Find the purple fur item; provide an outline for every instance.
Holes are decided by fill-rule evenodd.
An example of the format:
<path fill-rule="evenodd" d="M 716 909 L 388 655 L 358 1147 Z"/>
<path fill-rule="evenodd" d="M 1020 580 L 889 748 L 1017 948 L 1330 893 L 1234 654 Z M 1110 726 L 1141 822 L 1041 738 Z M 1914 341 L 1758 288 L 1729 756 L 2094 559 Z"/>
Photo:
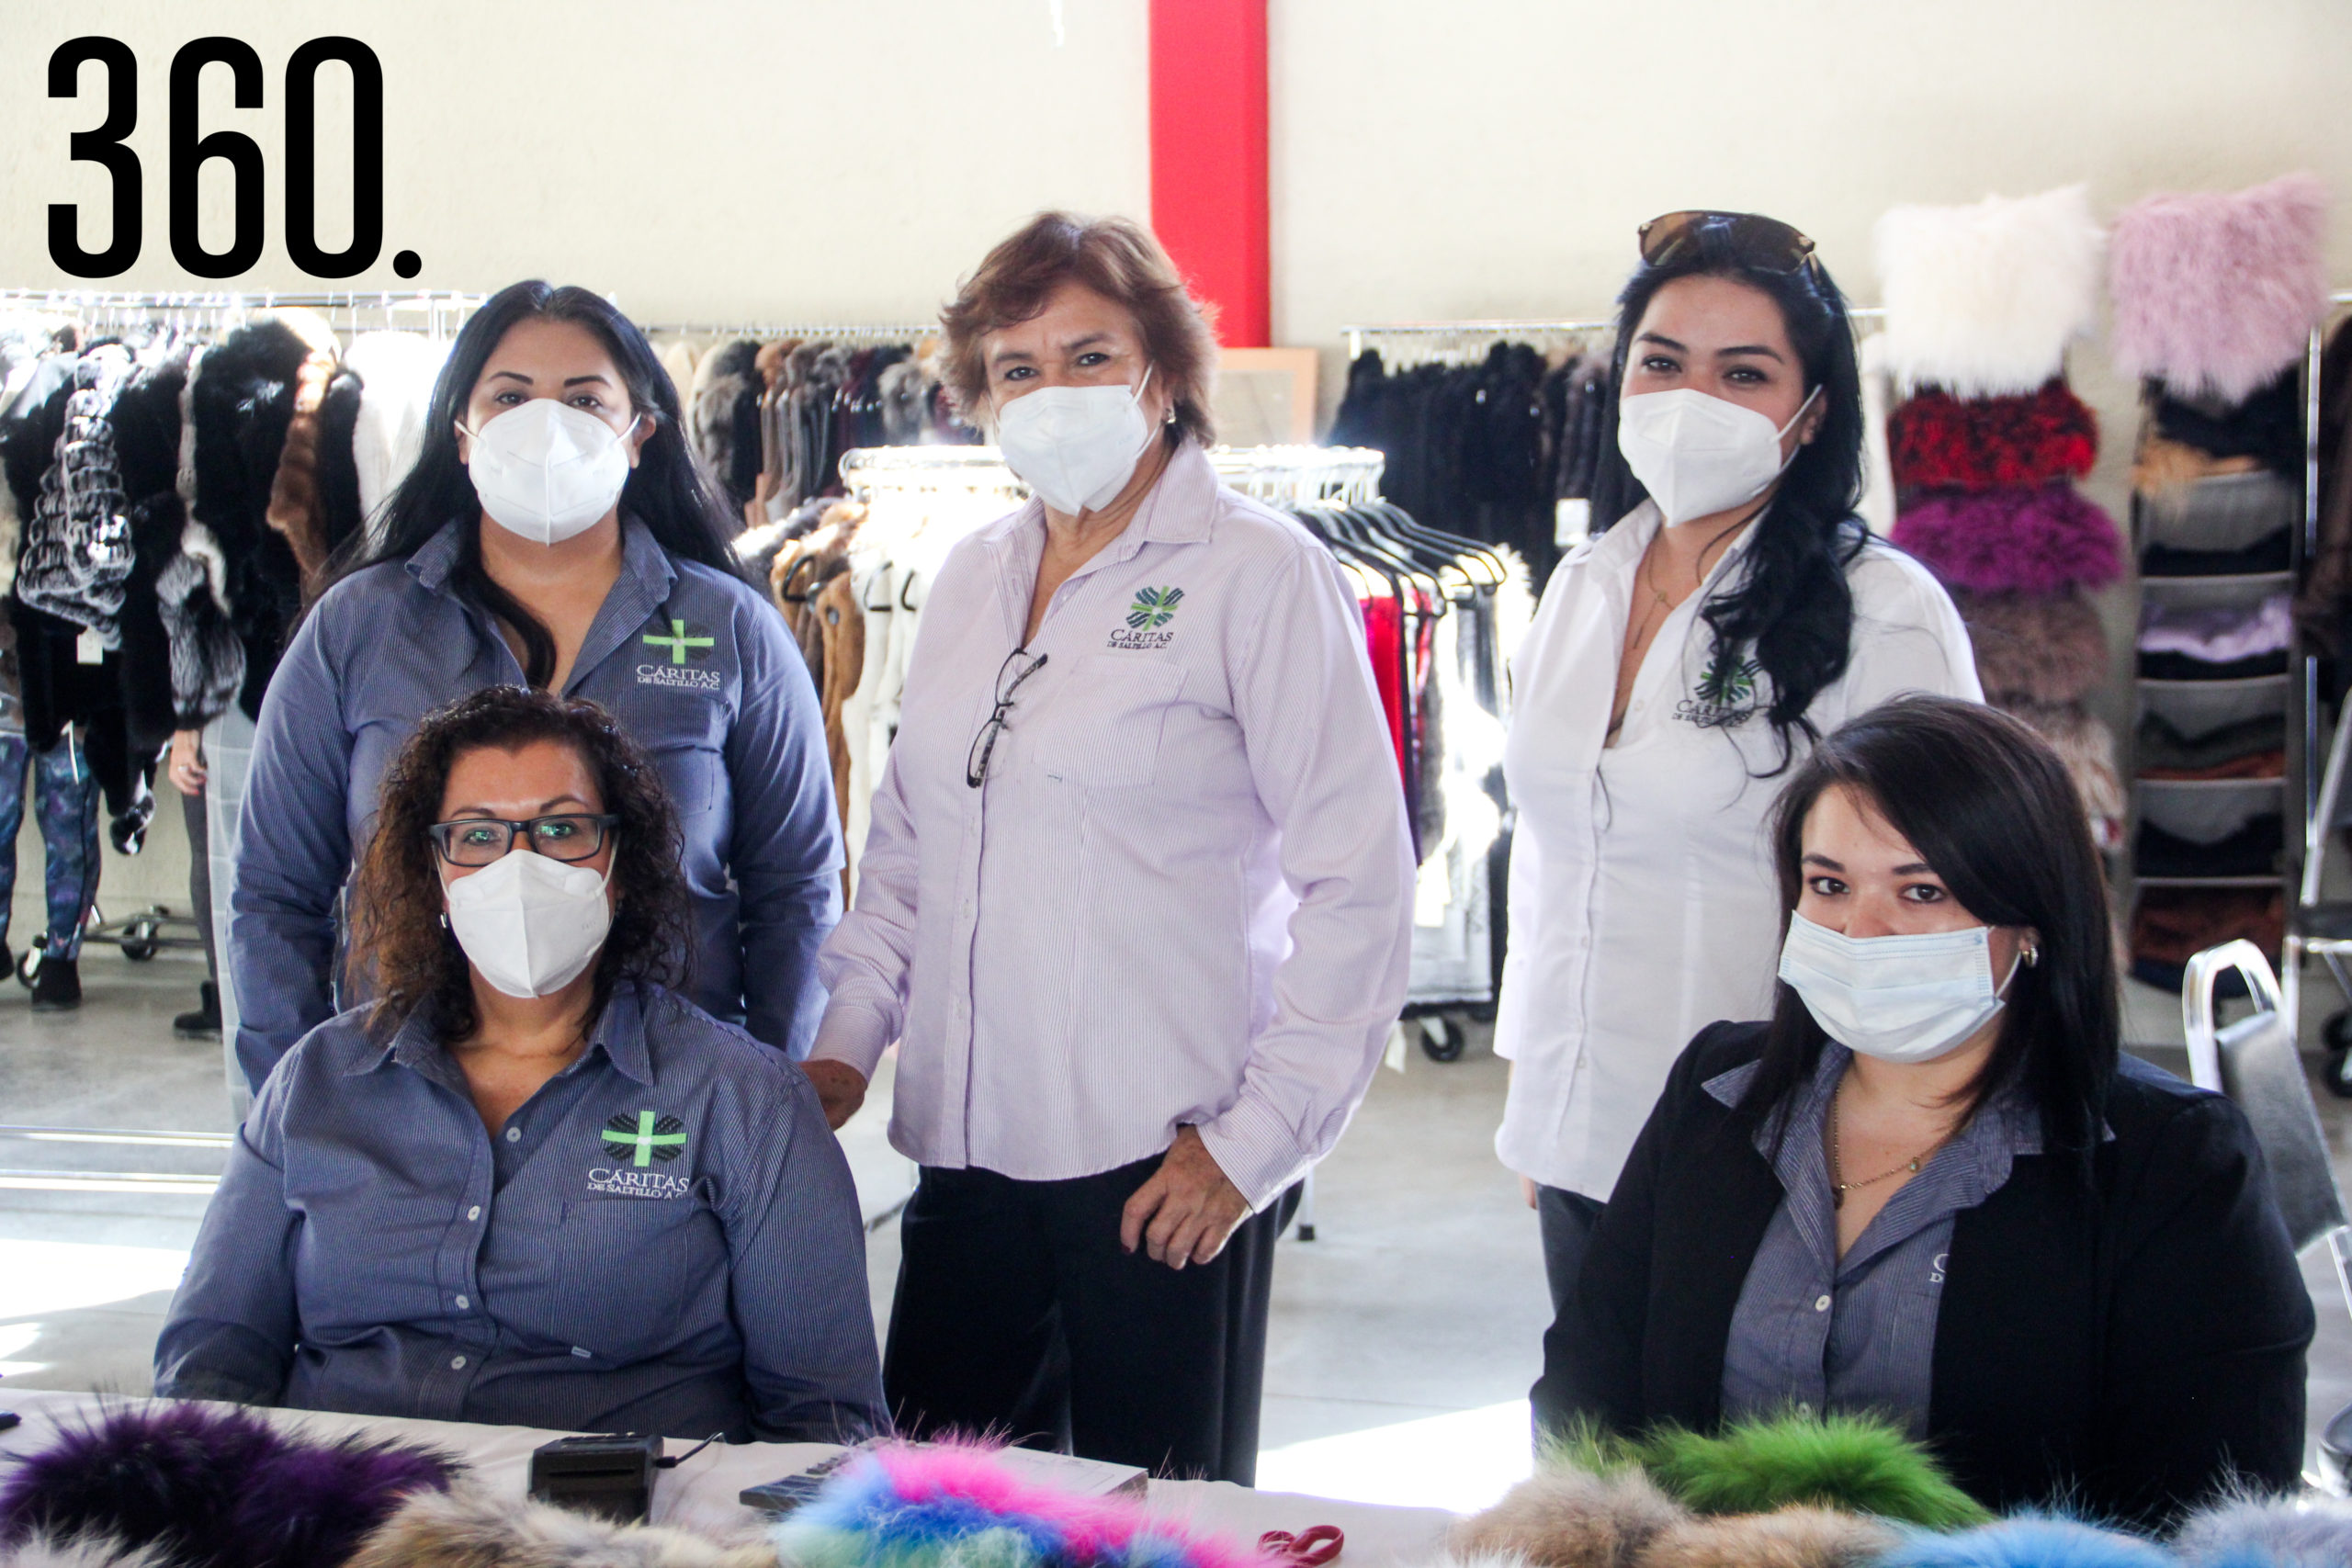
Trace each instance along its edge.
<path fill-rule="evenodd" d="M 2113 304 L 2111 361 L 2126 376 L 2160 378 L 2178 394 L 2216 396 L 2236 404 L 2294 364 L 2306 350 L 2309 331 L 2324 314 L 2328 299 L 2324 248 L 2327 199 L 2324 185 L 2315 175 L 2294 174 L 2239 192 L 2158 195 L 2139 201 L 2118 217 L 2109 237 L 2109 290 Z"/>
<path fill-rule="evenodd" d="M 157 1544 L 186 1568 L 338 1568 L 407 1495 L 421 1489 L 445 1490 L 459 1469 L 455 1460 L 432 1451 L 352 1438 L 326 1443 L 279 1430 L 257 1415 L 204 1404 L 158 1403 L 106 1410 L 88 1425 L 62 1431 L 47 1449 L 20 1458 L 0 1490 L 0 1543 L 20 1540 L 34 1533 L 102 1532 L 131 1547 Z"/>
<path fill-rule="evenodd" d="M 1977 493 L 1933 492 L 1919 497 L 1899 515 L 1891 534 L 1892 542 L 1923 562 L 1950 586 L 1976 592 L 2054 595 L 2071 589 L 2099 587 L 2120 579 L 2124 567 L 2120 532 L 2110 516 L 2067 484 L 2033 489 L 2007 488 Z"/>
<path fill-rule="evenodd" d="M 2188 1517 L 2173 1540 L 2174 1550 L 2188 1568 L 2335 1568 L 2352 1561 L 2352 1503 L 2330 1497 L 2308 1496 L 2295 1499 L 2242 1498 L 2217 1504 Z"/>

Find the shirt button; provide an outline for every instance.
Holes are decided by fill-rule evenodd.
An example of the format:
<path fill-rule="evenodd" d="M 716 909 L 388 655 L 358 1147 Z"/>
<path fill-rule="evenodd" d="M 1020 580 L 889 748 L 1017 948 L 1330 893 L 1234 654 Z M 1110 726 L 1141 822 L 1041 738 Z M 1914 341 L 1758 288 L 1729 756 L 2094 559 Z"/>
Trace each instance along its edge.
<path fill-rule="evenodd" d="M 479 1220 L 481 1212 L 479 1206 L 470 1206 L 467 1213 L 467 1219 L 470 1222 Z"/>
<path fill-rule="evenodd" d="M 1798 1402 L 1794 1407 L 1796 1414 L 1804 1416 L 1810 1416 L 1813 1413 L 1813 1407 L 1809 1402 Z"/>
<path fill-rule="evenodd" d="M 974 900 L 965 899 L 960 909 L 965 919 L 971 919 L 976 913 L 976 904 Z"/>
<path fill-rule="evenodd" d="M 509 1143 L 519 1143 L 522 1134 L 519 1127 L 510 1126 L 505 1130 L 504 1136 Z"/>
<path fill-rule="evenodd" d="M 463 1354 L 452 1358 L 451 1366 L 453 1370 L 462 1370 L 467 1364 L 467 1359 Z"/>
<path fill-rule="evenodd" d="M 1826 1293 L 1818 1297 L 1814 1303 L 1815 1309 L 1817 1313 L 1828 1311 L 1832 1303 L 1832 1297 Z"/>
<path fill-rule="evenodd" d="M 467 1310 L 469 1304 L 468 1296 L 459 1293 L 455 1299 L 456 1307 L 459 1310 Z"/>

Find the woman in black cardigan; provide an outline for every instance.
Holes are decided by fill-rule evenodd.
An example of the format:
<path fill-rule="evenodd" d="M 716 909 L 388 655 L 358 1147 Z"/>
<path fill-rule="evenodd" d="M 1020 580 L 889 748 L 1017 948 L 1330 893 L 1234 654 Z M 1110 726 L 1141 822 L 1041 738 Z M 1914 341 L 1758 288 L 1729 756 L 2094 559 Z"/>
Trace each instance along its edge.
<path fill-rule="evenodd" d="M 1929 1441 L 1961 1484 L 1990 1506 L 2055 1501 L 2124 1522 L 2154 1524 L 2233 1479 L 2276 1489 L 2296 1483 L 2303 1442 L 2305 1354 L 2314 1319 L 2257 1150 L 2235 1106 L 2119 1054 L 2119 1006 L 2104 882 L 2079 805 L 2061 764 L 2028 729 L 1988 707 L 1910 696 L 1854 720 L 1818 745 L 1787 787 L 1772 838 L 1789 923 L 1774 1018 L 1705 1029 L 1682 1055 L 1600 1221 L 1577 1292 L 1545 1337 L 1545 1372 L 1532 1393 L 1539 1426 L 1559 1431 L 1582 1416 L 1623 1431 L 1667 1421 L 1699 1429 L 1782 1408 L 1882 1411 Z"/>

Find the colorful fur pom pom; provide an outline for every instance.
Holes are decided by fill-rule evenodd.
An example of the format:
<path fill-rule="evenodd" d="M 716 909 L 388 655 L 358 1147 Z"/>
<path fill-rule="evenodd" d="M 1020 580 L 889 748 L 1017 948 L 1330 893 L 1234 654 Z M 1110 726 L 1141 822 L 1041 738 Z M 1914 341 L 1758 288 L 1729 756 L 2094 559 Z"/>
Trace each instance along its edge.
<path fill-rule="evenodd" d="M 1514 1485 L 1498 1504 L 1460 1525 L 1451 1540 L 1456 1553 L 1514 1557 L 1544 1568 L 1615 1568 L 1639 1560 L 1654 1540 L 1690 1519 L 1690 1510 L 1665 1495 L 1638 1469 L 1598 1474 L 1567 1463 L 1545 1462 L 1532 1477 Z"/>
<path fill-rule="evenodd" d="M 1992 197 L 1970 206 L 1899 206 L 1883 214 L 1876 226 L 1876 248 L 1884 299 L 1887 367 L 1903 389 L 1934 384 L 1963 397 L 2029 394 L 2063 371 L 2067 344 L 2095 326 L 2101 236 L 2080 185 L 2022 198 Z"/>
<path fill-rule="evenodd" d="M 1980 679 L 1988 701 L 2020 700 L 2042 705 L 2079 702 L 2109 678 L 2112 661 L 2098 615 L 2086 601 L 2073 592 L 2052 596 L 1979 594 L 1958 589 L 1951 595 L 1969 634 Z"/>
<path fill-rule="evenodd" d="M 2242 1498 L 2214 1505 L 2190 1517 L 2177 1530 L 2172 1544 L 2186 1568 L 2338 1568 L 2352 1562 L 2352 1504 L 2334 1497 L 2308 1495 L 2295 1498 Z"/>
<path fill-rule="evenodd" d="M 715 1540 L 673 1528 L 613 1522 L 513 1495 L 494 1495 L 462 1485 L 447 1494 L 412 1497 L 374 1534 L 346 1568 L 777 1568 L 776 1552 L 763 1530 L 752 1539 Z"/>
<path fill-rule="evenodd" d="M 2325 312 L 2327 293 L 2324 250 L 2327 198 L 2324 186 L 2315 175 L 2295 174 L 2238 192 L 2151 196 L 2126 209 L 2115 222 L 2109 261 L 2109 292 L 2114 305 L 2110 356 L 2126 376 L 2159 378 L 2176 391 L 2238 402 L 2300 359 L 2311 328 Z"/>
<path fill-rule="evenodd" d="M 2095 588 L 2119 580 L 2123 570 L 2121 539 L 2114 521 L 2069 484 L 2030 489 L 2004 489 L 1973 494 L 1941 491 L 1917 500 L 1899 515 L 1891 536 L 1893 542 L 1923 562 L 1950 586 L 1979 592 L 2052 595 L 2075 588 Z"/>
<path fill-rule="evenodd" d="M 1982 491 L 2002 486 L 2038 486 L 2088 474 L 2097 457 L 2097 417 L 2062 379 L 2053 378 L 2030 395 L 1962 399 L 1938 389 L 1926 389 L 1899 406 L 1889 420 L 1890 458 L 1895 483 L 1904 489 L 1949 489 Z"/>
<path fill-rule="evenodd" d="M 942 1445 L 923 1448 L 885 1447 L 846 1467 L 815 1500 L 775 1528 L 773 1540 L 784 1556 L 802 1568 L 1265 1568 L 1261 1557 L 1239 1545 L 1148 1515 L 1125 1498 L 1081 1498 L 1026 1483 L 982 1448 Z"/>
<path fill-rule="evenodd" d="M 1881 1555 L 1902 1540 L 1896 1530 L 1877 1519 L 1824 1508 L 1789 1507 L 1769 1513 L 1693 1518 L 1660 1536 L 1639 1559 L 1638 1568 L 1871 1568 Z"/>
<path fill-rule="evenodd" d="M 1702 1514 L 1763 1514 L 1797 1505 L 1835 1509 L 1936 1529 L 1951 1529 L 1982 1522 L 1990 1517 L 1979 1504 L 1953 1485 L 1927 1450 L 1892 1424 L 1870 1417 L 1835 1414 L 1819 1417 L 1790 1416 L 1730 1423 L 1712 1437 L 1675 1428 L 1659 1428 L 1638 1441 L 1645 1469 L 1663 1489 Z"/>
<path fill-rule="evenodd" d="M 1873 1568 L 2178 1568 L 2168 1553 L 2146 1540 L 2058 1517 L 2027 1515 L 1953 1535 L 1916 1534 L 1881 1559 Z"/>
<path fill-rule="evenodd" d="M 445 1488 L 458 1470 L 456 1461 L 427 1450 L 350 1438 L 330 1443 L 307 1440 L 245 1412 L 195 1404 L 161 1403 L 108 1409 L 89 1426 L 62 1431 L 49 1448 L 24 1457 L 0 1491 L 0 1543 L 32 1536 L 108 1535 L 127 1548 L 160 1545 L 178 1568 L 339 1568 L 366 1537 L 413 1492 Z"/>

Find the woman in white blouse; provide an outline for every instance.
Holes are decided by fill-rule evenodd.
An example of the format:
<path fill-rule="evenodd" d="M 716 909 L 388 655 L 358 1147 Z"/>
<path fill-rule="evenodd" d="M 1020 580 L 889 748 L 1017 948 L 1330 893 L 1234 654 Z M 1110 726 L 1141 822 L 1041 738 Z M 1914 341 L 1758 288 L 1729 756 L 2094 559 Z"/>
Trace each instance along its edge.
<path fill-rule="evenodd" d="M 890 1140 L 922 1172 L 902 1222 L 902 1262 L 885 1358 L 885 1390 L 901 1430 L 990 1432 L 1170 1473 L 1249 1483 L 1254 1475 L 1270 1271 L 1288 1190 L 1345 1128 L 1405 995 L 1411 870 L 1398 773 L 1365 653 L 1362 614 L 1331 554 L 1300 525 L 1220 486 L 1205 451 L 1215 340 L 1156 241 L 1133 223 L 1046 213 L 994 249 L 944 314 L 947 378 L 964 412 L 986 424 L 1036 500 L 954 547 L 930 587 L 905 680 L 900 727 L 875 797 L 855 903 L 820 959 L 831 997 L 808 1067 L 836 1127 L 854 1111 L 886 1046 L 899 1042 Z"/>
<path fill-rule="evenodd" d="M 1842 297 L 1799 231 L 1756 215 L 1684 211 L 1643 226 L 1642 265 L 1620 298 L 1615 439 L 1605 453 L 1593 513 L 1615 525 L 1561 560 L 1513 669 L 1515 714 L 1505 772 L 1520 812 L 1510 880 L 1510 948 L 1503 974 L 1495 1045 L 1514 1066 L 1497 1150 L 1537 1208 L 1555 1309 L 1567 1299 L 1594 1220 L 1684 1043 L 1706 1023 L 1770 1015 L 1781 911 L 1764 824 L 1792 761 L 1848 718 L 1907 690 L 1981 699 L 1966 631 L 1947 594 L 1920 565 L 1871 536 L 1859 518 L 1863 426 L 1855 348 Z"/>

